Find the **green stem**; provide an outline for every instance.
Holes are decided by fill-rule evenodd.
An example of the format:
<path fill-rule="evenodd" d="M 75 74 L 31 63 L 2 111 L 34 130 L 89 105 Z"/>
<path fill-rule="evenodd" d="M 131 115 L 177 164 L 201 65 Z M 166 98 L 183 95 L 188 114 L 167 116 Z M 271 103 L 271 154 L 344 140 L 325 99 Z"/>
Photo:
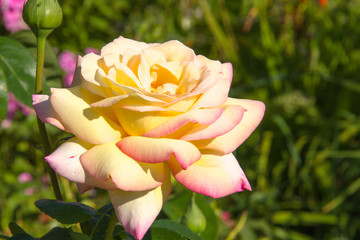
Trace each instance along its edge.
<path fill-rule="evenodd" d="M 105 237 L 104 240 L 112 240 L 113 238 L 113 234 L 117 221 L 117 217 L 115 211 L 114 211 L 111 216 L 109 222 L 108 226 L 105 233 Z"/>
<path fill-rule="evenodd" d="M 235 239 L 236 235 L 237 237 L 238 235 L 245 225 L 246 222 L 248 217 L 248 211 L 243 211 L 240 218 L 238 222 L 235 226 L 231 231 L 227 237 L 226 240 L 231 240 Z"/>
<path fill-rule="evenodd" d="M 43 90 L 42 88 L 43 84 L 43 78 L 44 60 L 45 46 L 45 42 L 47 34 L 40 34 L 37 38 L 37 57 L 36 74 L 35 93 L 37 94 L 41 94 Z M 38 125 L 43 146 L 44 150 L 44 153 L 47 157 L 51 152 L 51 147 L 49 138 L 46 130 L 45 125 L 38 117 L 37 119 Z M 60 190 L 56 174 L 52 168 L 47 164 L 47 166 L 50 178 L 55 195 L 56 199 L 59 200 L 63 200 Z"/>

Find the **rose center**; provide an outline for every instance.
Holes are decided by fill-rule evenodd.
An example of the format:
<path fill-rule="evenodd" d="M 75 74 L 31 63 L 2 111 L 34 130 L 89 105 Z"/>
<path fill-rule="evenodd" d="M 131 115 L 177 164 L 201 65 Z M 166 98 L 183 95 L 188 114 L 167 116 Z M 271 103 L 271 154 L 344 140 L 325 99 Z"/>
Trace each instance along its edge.
<path fill-rule="evenodd" d="M 178 93 L 179 86 L 178 85 L 178 80 L 176 76 L 168 69 L 158 65 L 154 65 L 151 69 L 150 71 L 151 83 L 151 92 L 153 93 L 157 93 L 169 95 L 174 95 Z"/>

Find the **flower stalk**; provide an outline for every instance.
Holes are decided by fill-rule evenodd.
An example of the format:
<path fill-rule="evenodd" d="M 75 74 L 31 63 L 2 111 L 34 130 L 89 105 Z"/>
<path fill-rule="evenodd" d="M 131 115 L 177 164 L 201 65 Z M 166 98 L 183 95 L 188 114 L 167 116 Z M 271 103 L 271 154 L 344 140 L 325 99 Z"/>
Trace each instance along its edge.
<path fill-rule="evenodd" d="M 113 238 L 113 234 L 117 221 L 118 221 L 115 211 L 113 211 L 110 217 L 110 218 L 107 229 L 106 228 L 105 236 L 104 240 L 112 240 Z"/>
<path fill-rule="evenodd" d="M 23 18 L 35 35 L 37 39 L 37 58 L 36 71 L 35 94 L 41 94 L 43 90 L 43 73 L 44 67 L 45 45 L 47 36 L 57 27 L 61 24 L 62 18 L 62 13 L 61 8 L 56 0 L 28 0 L 25 4 L 23 12 Z M 51 153 L 51 146 L 45 125 L 38 117 L 37 120 L 43 147 L 43 151 L 46 156 Z M 52 168 L 47 164 L 48 171 L 54 192 L 57 200 L 63 200 L 56 174 Z"/>
<path fill-rule="evenodd" d="M 43 90 L 43 74 L 44 64 L 45 46 L 46 36 L 37 36 L 37 58 L 36 71 L 35 94 L 41 94 Z M 43 145 L 43 149 L 45 156 L 49 155 L 51 152 L 51 146 L 49 138 L 46 129 L 45 124 L 37 117 L 38 128 L 39 128 L 41 139 Z M 63 200 L 60 189 L 58 181 L 56 174 L 52 168 L 47 164 L 47 167 L 55 196 L 57 200 Z"/>

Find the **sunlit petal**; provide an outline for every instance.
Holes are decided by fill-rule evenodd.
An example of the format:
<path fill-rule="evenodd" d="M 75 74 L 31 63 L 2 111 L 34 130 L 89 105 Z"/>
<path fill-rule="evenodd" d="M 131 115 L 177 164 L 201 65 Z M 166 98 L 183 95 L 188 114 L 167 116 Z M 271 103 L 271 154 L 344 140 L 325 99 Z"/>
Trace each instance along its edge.
<path fill-rule="evenodd" d="M 116 190 L 118 191 L 109 191 L 109 195 L 112 203 L 114 207 L 118 218 L 124 228 L 137 239 L 142 239 L 145 234 L 158 215 L 164 203 L 169 195 L 171 191 L 171 181 L 170 174 L 169 170 L 166 170 L 166 176 L 162 185 L 154 190 L 134 192 Z"/>
<path fill-rule="evenodd" d="M 201 149 L 210 149 L 225 153 L 229 153 L 233 152 L 236 148 L 244 142 L 256 128 L 261 121 L 264 115 L 265 109 L 265 104 L 259 101 L 242 99 L 237 99 L 229 98 L 225 105 L 237 105 L 241 106 L 246 109 L 242 119 L 238 125 L 234 129 L 223 135 L 217 137 L 213 139 L 205 140 L 198 140 L 192 141 L 195 145 Z"/>
<path fill-rule="evenodd" d="M 188 142 L 179 140 L 162 138 L 152 138 L 136 136 L 131 136 L 123 139 L 118 142 L 117 145 L 122 152 L 134 159 L 141 162 L 152 163 L 157 163 L 164 162 L 170 159 L 170 155 L 174 155 L 175 159 L 178 161 L 182 168 L 186 169 L 189 166 L 195 162 L 201 157 L 201 153 L 199 151 L 195 146 Z"/>
<path fill-rule="evenodd" d="M 97 181 L 86 172 L 80 162 L 79 157 L 94 145 L 86 143 L 75 137 L 67 141 L 60 146 L 51 154 L 44 158 L 49 164 L 57 173 L 71 181 L 78 183 L 80 187 L 82 192 L 86 191 L 93 187 L 99 187 L 110 190 L 114 190 L 118 188 L 110 181 Z"/>
<path fill-rule="evenodd" d="M 161 185 L 164 178 L 164 163 L 152 164 L 135 161 L 120 151 L 120 149 L 115 145 L 115 141 L 110 143 L 95 146 L 83 154 L 80 159 L 82 165 L 91 176 L 100 181 L 107 181 L 110 177 L 118 189 L 126 191 L 142 191 L 156 188 Z"/>
<path fill-rule="evenodd" d="M 190 122 L 194 125 L 198 124 L 205 125 L 209 125 L 213 123 L 218 119 L 219 119 L 222 114 L 224 110 L 223 108 L 214 108 L 210 109 L 198 109 L 190 111 L 174 117 L 160 125 L 150 130 L 143 134 L 143 136 L 152 137 L 160 137 L 168 135 L 178 130 L 186 124 Z"/>
<path fill-rule="evenodd" d="M 50 103 L 50 97 L 47 95 L 32 95 L 33 105 L 35 111 L 40 120 L 45 123 L 49 123 L 57 127 L 62 130 L 65 130 L 65 128 L 61 122 L 59 121 L 59 117 L 54 111 Z"/>
<path fill-rule="evenodd" d="M 67 89 L 51 89 L 52 93 L 50 99 L 51 105 L 55 112 L 59 117 L 60 121 L 66 129 L 82 140 L 94 144 L 99 144 L 113 141 L 120 138 L 124 134 L 122 128 L 118 125 L 98 112 L 86 102 L 79 86 Z"/>
<path fill-rule="evenodd" d="M 189 167 L 185 170 L 180 166 L 176 160 L 172 158 L 169 162 L 170 169 L 176 180 L 192 191 L 216 198 L 222 197 L 237 192 L 245 190 L 251 190 L 250 185 L 244 173 L 233 154 L 221 155 L 216 155 L 210 152 L 206 154 L 203 152 L 201 159 Z"/>
<path fill-rule="evenodd" d="M 224 134 L 230 131 L 238 125 L 242 119 L 246 109 L 241 106 L 237 105 L 229 105 L 224 108 L 224 111 L 220 118 L 213 123 L 209 125 L 197 125 L 194 127 L 183 136 L 179 139 L 188 141 L 193 140 L 210 139 L 215 138 Z"/>

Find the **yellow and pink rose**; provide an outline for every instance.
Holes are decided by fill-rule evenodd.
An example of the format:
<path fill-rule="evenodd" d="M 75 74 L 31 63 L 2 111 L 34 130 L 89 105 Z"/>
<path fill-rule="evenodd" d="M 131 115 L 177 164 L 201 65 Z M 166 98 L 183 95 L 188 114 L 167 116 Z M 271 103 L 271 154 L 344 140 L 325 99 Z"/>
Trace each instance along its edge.
<path fill-rule="evenodd" d="M 102 48 L 100 55 L 91 53 L 79 58 L 72 88 L 51 89 L 51 95 L 33 95 L 35 110 L 40 119 L 74 135 L 71 139 L 64 143 L 54 152 L 45 159 L 57 173 L 70 180 L 76 182 L 81 193 L 97 186 L 107 190 L 119 220 L 126 230 L 138 239 L 142 238 L 155 219 L 171 191 L 171 175 L 179 182 L 192 191 L 216 198 L 245 190 L 251 190 L 250 184 L 232 152 L 247 139 L 261 121 L 265 110 L 264 104 L 260 101 L 227 98 L 232 79 L 232 64 L 211 60 L 198 54 L 178 41 L 169 41 L 162 44 L 149 44 L 120 37 Z"/>

